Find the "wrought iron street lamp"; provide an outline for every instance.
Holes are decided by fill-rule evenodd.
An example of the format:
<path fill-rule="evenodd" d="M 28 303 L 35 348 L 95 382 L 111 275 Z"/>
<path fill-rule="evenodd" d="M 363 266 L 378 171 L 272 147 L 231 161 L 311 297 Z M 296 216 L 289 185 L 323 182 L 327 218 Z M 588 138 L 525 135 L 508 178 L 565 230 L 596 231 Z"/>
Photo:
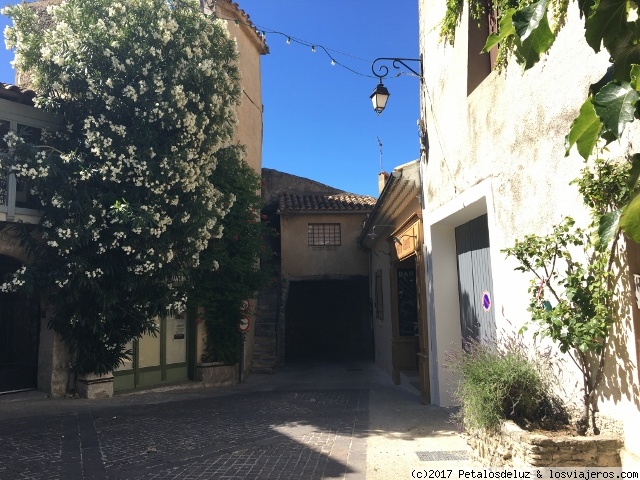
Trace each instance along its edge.
<path fill-rule="evenodd" d="M 372 72 L 380 81 L 373 92 L 370 96 L 374 109 L 379 116 L 385 108 L 390 94 L 388 90 L 382 82 L 382 79 L 386 77 L 389 73 L 389 68 L 384 64 L 376 66 L 377 62 L 391 62 L 391 66 L 397 70 L 401 69 L 401 66 L 405 68 L 422 80 L 422 59 L 379 57 L 372 62 Z M 410 67 L 406 62 L 418 62 L 419 66 L 419 72 Z"/>
<path fill-rule="evenodd" d="M 378 115 L 383 111 L 386 105 L 388 99 L 390 95 L 387 88 L 385 87 L 380 79 L 379 83 L 376 88 L 370 96 L 374 109 Z"/>

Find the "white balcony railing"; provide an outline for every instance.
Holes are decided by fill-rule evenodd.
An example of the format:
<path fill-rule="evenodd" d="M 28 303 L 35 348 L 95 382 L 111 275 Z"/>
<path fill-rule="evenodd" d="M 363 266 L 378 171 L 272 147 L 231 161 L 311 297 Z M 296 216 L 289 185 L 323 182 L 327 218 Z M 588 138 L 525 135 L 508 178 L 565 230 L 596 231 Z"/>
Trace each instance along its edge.
<path fill-rule="evenodd" d="M 0 177 L 0 221 L 13 222 L 38 223 L 42 213 L 38 210 L 40 204 L 36 197 L 33 196 L 23 184 L 18 183 L 14 173 L 10 172 Z"/>

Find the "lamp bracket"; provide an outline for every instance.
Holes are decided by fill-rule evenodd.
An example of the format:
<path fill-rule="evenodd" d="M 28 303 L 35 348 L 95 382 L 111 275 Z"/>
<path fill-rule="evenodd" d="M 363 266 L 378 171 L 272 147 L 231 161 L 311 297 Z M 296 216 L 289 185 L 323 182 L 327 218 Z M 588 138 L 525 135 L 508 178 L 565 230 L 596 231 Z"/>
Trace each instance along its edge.
<path fill-rule="evenodd" d="M 399 58 L 381 57 L 376 59 L 372 63 L 372 71 L 375 76 L 379 78 L 380 82 L 389 74 L 389 68 L 384 64 L 376 66 L 376 63 L 381 62 L 391 62 L 391 66 L 397 70 L 399 70 L 402 66 L 410 71 L 422 80 L 422 58 Z M 419 72 L 410 67 L 406 62 L 417 62 L 419 65 Z"/>

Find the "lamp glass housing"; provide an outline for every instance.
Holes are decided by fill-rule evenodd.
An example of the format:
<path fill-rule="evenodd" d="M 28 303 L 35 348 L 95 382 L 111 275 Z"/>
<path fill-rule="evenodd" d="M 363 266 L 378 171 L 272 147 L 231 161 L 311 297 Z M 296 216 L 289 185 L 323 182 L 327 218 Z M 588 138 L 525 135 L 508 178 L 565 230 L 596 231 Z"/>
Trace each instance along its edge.
<path fill-rule="evenodd" d="M 390 95 L 386 87 L 383 85 L 381 79 L 380 82 L 377 86 L 373 92 L 370 97 L 372 101 L 373 107 L 378 115 L 385 109 L 388 99 Z"/>

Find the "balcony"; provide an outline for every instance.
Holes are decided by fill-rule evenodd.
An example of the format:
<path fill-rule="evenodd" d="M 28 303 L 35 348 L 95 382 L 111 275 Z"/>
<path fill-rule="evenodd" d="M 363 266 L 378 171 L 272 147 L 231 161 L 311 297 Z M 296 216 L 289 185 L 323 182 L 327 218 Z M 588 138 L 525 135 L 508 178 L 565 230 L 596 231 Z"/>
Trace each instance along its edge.
<path fill-rule="evenodd" d="M 15 174 L 11 173 L 5 173 L 0 179 L 0 221 L 11 222 L 38 223 L 42 213 L 39 211 L 40 203 L 36 197 L 31 194 L 26 186 L 16 180 Z"/>
<path fill-rule="evenodd" d="M 17 132 L 28 141 L 38 142 L 43 129 L 54 130 L 59 128 L 61 119 L 40 110 L 32 106 L 23 98 L 26 93 L 22 93 L 16 97 L 15 92 L 5 85 L 0 83 L 0 95 L 0 147 L 6 147 L 3 136 L 10 130 Z M 0 222 L 21 222 L 34 224 L 39 222 L 41 215 L 39 200 L 31 194 L 27 186 L 19 181 L 11 171 L 4 170 L 0 172 Z M 27 96 L 27 101 L 32 97 Z"/>

